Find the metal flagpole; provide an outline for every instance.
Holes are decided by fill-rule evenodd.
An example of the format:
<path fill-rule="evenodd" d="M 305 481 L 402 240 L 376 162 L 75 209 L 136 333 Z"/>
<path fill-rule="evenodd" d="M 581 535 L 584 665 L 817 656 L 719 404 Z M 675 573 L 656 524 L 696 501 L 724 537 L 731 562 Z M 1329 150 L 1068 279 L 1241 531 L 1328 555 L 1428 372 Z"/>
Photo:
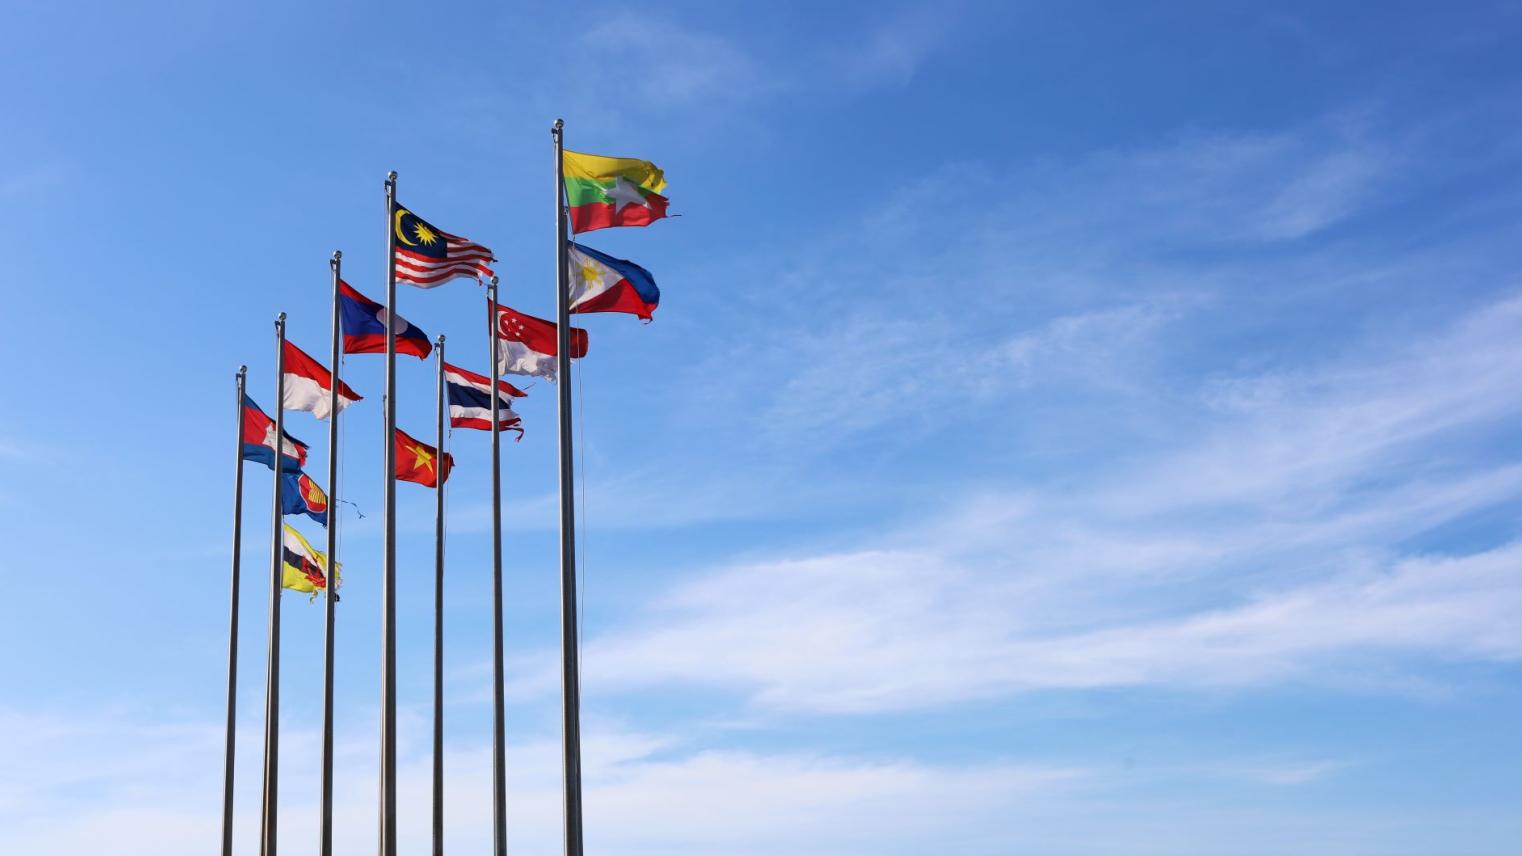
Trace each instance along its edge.
<path fill-rule="evenodd" d="M 439 334 L 436 343 L 437 370 L 437 415 L 436 520 L 434 631 L 434 687 L 432 827 L 433 856 L 442 856 L 443 848 L 443 676 L 444 527 L 443 464 L 445 458 L 444 441 L 444 393 L 445 335 Z"/>
<path fill-rule="evenodd" d="M 385 181 L 388 237 L 386 319 L 386 381 L 384 463 L 384 549 L 382 584 L 382 629 L 383 633 L 379 835 L 379 856 L 396 856 L 396 687 L 395 562 L 396 557 L 395 512 L 396 354 L 395 350 L 396 286 L 395 254 L 396 172 L 392 170 Z"/>
<path fill-rule="evenodd" d="M 506 856 L 505 805 L 505 709 L 504 689 L 505 677 L 501 517 L 500 432 L 498 413 L 498 386 L 500 376 L 498 322 L 498 278 L 493 275 L 488 284 L 489 310 L 489 331 L 491 346 L 492 380 L 491 411 L 491 436 L 493 567 L 493 824 L 494 856 Z"/>
<path fill-rule="evenodd" d="M 285 316 L 283 312 L 278 315 L 275 325 L 277 337 L 276 388 L 274 439 L 275 446 L 268 639 L 261 845 L 261 856 L 276 856 L 277 848 L 280 625 L 280 611 L 283 576 L 282 529 L 282 461 L 284 446 L 283 416 Z"/>
<path fill-rule="evenodd" d="M 232 849 L 236 708 L 237 667 L 239 616 L 241 532 L 243 481 L 242 429 L 247 367 L 243 364 L 236 374 L 237 401 L 236 414 L 237 433 L 234 517 L 232 536 L 227 702 L 224 770 L 224 788 L 221 856 L 231 856 Z"/>
<path fill-rule="evenodd" d="M 571 374 L 568 277 L 567 272 L 567 219 L 563 174 L 563 120 L 557 119 L 552 127 L 555 167 L 557 352 L 561 547 L 563 730 L 564 800 L 564 849 L 566 856 L 583 856 L 579 706 L 579 677 L 572 451 Z"/>
<path fill-rule="evenodd" d="M 340 347 L 341 343 L 339 289 L 341 278 L 341 251 L 335 250 L 330 259 L 333 304 L 332 309 L 328 443 L 328 513 L 326 541 L 328 583 L 325 600 L 325 624 L 322 759 L 320 801 L 320 856 L 332 856 L 333 755 L 334 751 L 334 638 L 337 577 L 336 544 L 336 522 L 338 495 L 338 399 Z"/>

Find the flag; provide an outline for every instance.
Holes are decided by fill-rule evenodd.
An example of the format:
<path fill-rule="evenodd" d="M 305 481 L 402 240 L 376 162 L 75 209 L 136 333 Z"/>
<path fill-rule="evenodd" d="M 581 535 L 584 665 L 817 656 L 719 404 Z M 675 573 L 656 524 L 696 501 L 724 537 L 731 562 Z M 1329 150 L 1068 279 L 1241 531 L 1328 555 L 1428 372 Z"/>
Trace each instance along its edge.
<path fill-rule="evenodd" d="M 502 342 L 499 349 L 499 373 L 539 376 L 554 382 L 556 374 L 557 336 L 556 325 L 552 322 L 522 313 L 498 304 L 498 337 Z M 571 358 L 585 357 L 589 345 L 586 330 L 571 328 Z"/>
<path fill-rule="evenodd" d="M 271 469 L 275 470 L 275 422 L 245 393 L 242 408 L 242 456 L 244 460 L 253 460 L 264 464 Z M 281 452 L 281 471 L 296 471 L 305 464 L 308 449 L 307 445 L 285 432 Z"/>
<path fill-rule="evenodd" d="M 660 293 L 650 273 L 635 263 L 615 258 L 596 250 L 573 242 L 569 248 L 567 263 L 570 295 L 570 313 L 613 312 L 629 313 L 649 322 L 659 301 Z"/>
<path fill-rule="evenodd" d="M 437 487 L 438 478 L 438 450 L 417 440 L 397 428 L 394 439 L 396 462 L 396 476 L 398 480 L 415 482 L 428 487 Z M 443 479 L 446 483 L 453 465 L 452 455 L 445 453 L 443 457 Z"/>
<path fill-rule="evenodd" d="M 284 344 L 284 407 L 288 410 L 311 411 L 318 419 L 326 419 L 329 415 L 329 392 L 331 385 L 331 373 L 313 358 L 287 340 Z M 362 397 L 340 380 L 339 383 L 337 405 L 340 411 Z"/>
<path fill-rule="evenodd" d="M 446 363 L 444 367 L 451 426 L 487 430 L 491 430 L 491 382 L 489 378 Z M 526 394 L 505 381 L 498 381 L 498 422 L 500 430 L 517 430 L 520 440 L 523 434 L 521 419 L 511 408 L 511 397 L 524 397 Z"/>
<path fill-rule="evenodd" d="M 393 226 L 395 237 L 395 253 L 396 281 L 431 289 L 455 277 L 486 278 L 494 273 L 487 263 L 495 259 L 492 251 L 481 245 L 439 230 L 397 203 L 393 215 Z"/>
<path fill-rule="evenodd" d="M 563 154 L 563 174 L 573 231 L 579 233 L 615 226 L 643 226 L 667 216 L 668 199 L 658 193 L 667 186 L 662 171 L 649 161 L 593 155 L 565 150 Z"/>
<path fill-rule="evenodd" d="M 367 353 L 385 353 L 386 345 L 385 325 L 387 314 L 385 307 L 368 299 L 342 280 L 339 284 L 339 304 L 343 338 L 343 352 L 352 354 Z M 432 346 L 427 335 L 421 330 L 409 324 L 404 318 L 396 316 L 396 353 L 425 358 L 431 353 Z"/>
<path fill-rule="evenodd" d="M 312 593 L 328 589 L 326 571 L 328 564 L 326 554 L 316 549 L 296 530 L 288 525 L 283 525 L 282 541 L 283 553 L 283 588 Z M 341 582 L 341 565 L 334 568 Z"/>
<path fill-rule="evenodd" d="M 298 471 L 282 473 L 282 490 L 281 494 L 283 515 L 307 514 L 311 519 L 324 526 L 328 526 L 328 498 L 324 491 L 306 474 Z"/>

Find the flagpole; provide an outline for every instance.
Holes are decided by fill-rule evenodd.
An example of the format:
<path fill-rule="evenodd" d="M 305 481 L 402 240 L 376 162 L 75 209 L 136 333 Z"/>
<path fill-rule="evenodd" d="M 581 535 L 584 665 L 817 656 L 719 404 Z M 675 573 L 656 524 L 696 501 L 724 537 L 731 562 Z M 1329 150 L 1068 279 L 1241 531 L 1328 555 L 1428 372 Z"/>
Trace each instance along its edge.
<path fill-rule="evenodd" d="M 280 612 L 283 576 L 282 535 L 282 458 L 284 451 L 283 413 L 284 381 L 284 350 L 286 313 L 278 314 L 275 324 L 277 336 L 275 446 L 268 639 L 261 849 L 261 856 L 277 856 L 279 698 Z"/>
<path fill-rule="evenodd" d="M 500 433 L 498 413 L 499 353 L 499 339 L 497 327 L 499 279 L 494 275 L 488 283 L 489 311 L 489 330 L 492 363 L 491 434 L 493 581 L 493 828 L 494 856 L 506 856 L 505 807 L 505 710 L 504 687 L 505 682 L 503 594 L 501 520 Z"/>
<path fill-rule="evenodd" d="M 557 351 L 561 544 L 562 640 L 564 811 L 564 851 L 567 856 L 583 856 L 579 703 L 579 658 L 578 647 L 573 475 L 572 462 L 571 353 L 567 264 L 567 216 L 563 175 L 563 120 L 557 119 L 552 128 L 555 166 Z"/>
<path fill-rule="evenodd" d="M 385 182 L 387 231 L 386 366 L 385 436 L 384 447 L 384 542 L 382 584 L 382 621 L 383 641 L 381 682 L 382 686 L 379 830 L 379 856 L 397 856 L 396 829 L 396 647 L 395 568 L 396 550 L 395 521 L 396 343 L 394 321 L 396 317 L 395 216 L 397 172 L 391 170 Z"/>
<path fill-rule="evenodd" d="M 338 392 L 340 381 L 339 366 L 341 341 L 340 314 L 341 251 L 335 250 L 330 259 L 332 303 L 329 407 L 326 548 L 327 556 L 327 587 L 325 601 L 325 621 L 322 758 L 320 793 L 320 856 L 332 856 L 333 761 L 334 749 L 334 655 L 335 605 L 337 601 L 336 519 L 338 496 L 338 421 L 339 413 Z"/>
<path fill-rule="evenodd" d="M 237 401 L 236 414 L 237 439 L 236 454 L 234 516 L 232 538 L 228 657 L 228 678 L 224 770 L 224 783 L 221 856 L 232 856 L 237 670 L 239 619 L 240 571 L 243 476 L 242 430 L 247 369 L 243 364 L 236 374 Z M 276 459 L 278 464 L 279 448 L 276 449 Z"/>
<path fill-rule="evenodd" d="M 436 343 L 437 371 L 437 437 L 435 554 L 434 629 L 433 755 L 432 828 L 433 856 L 443 856 L 443 692 L 442 687 L 443 675 L 444 519 L 444 495 L 443 463 L 445 459 L 444 440 L 444 391 L 445 335 L 439 334 Z"/>

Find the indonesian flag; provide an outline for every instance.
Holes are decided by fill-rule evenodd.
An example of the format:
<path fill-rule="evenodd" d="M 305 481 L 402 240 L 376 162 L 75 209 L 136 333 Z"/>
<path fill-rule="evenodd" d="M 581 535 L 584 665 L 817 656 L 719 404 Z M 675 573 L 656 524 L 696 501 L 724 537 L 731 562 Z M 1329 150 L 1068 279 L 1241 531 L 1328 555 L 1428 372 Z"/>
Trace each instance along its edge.
<path fill-rule="evenodd" d="M 331 386 L 331 373 L 310 356 L 287 340 L 284 344 L 284 407 L 288 410 L 311 411 L 318 419 L 327 419 L 329 415 L 329 393 Z M 340 380 L 338 390 L 338 407 L 340 411 L 350 404 L 363 398 Z"/>
<path fill-rule="evenodd" d="M 522 313 L 499 304 L 497 322 L 499 373 L 516 374 L 542 377 L 553 382 L 556 376 L 557 334 L 556 325 L 552 322 Z M 588 346 L 588 337 L 585 329 L 571 328 L 571 358 L 585 357 Z"/>
<path fill-rule="evenodd" d="M 446 363 L 444 367 L 451 426 L 487 430 L 491 430 L 491 382 L 489 378 Z M 498 381 L 498 430 L 517 430 L 520 440 L 523 435 L 520 418 L 511 408 L 511 397 L 525 397 L 525 393 L 505 381 Z"/>

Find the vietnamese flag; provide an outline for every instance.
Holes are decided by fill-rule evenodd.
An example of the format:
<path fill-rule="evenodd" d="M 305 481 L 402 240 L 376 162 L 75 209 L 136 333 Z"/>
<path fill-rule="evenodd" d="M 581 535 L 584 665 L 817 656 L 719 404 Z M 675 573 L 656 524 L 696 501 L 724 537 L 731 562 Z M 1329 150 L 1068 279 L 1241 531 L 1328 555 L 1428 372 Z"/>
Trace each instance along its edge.
<path fill-rule="evenodd" d="M 396 478 L 401 481 L 409 481 L 421 484 L 427 487 L 438 487 L 439 454 L 437 449 L 413 438 L 398 428 L 394 436 L 396 465 Z M 446 482 L 453 465 L 452 455 L 445 453 L 442 460 L 443 478 Z"/>
<path fill-rule="evenodd" d="M 565 150 L 563 154 L 563 177 L 573 232 L 580 233 L 615 226 L 644 226 L 667 216 L 668 199 L 659 193 L 666 187 L 663 171 L 650 162 L 638 159 L 600 156 Z"/>

